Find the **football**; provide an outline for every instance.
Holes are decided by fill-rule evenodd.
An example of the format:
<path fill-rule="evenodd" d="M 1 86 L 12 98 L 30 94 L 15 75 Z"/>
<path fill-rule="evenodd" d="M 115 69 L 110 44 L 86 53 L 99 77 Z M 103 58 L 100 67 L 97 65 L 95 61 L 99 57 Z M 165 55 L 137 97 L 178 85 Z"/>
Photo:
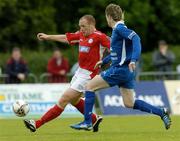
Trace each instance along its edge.
<path fill-rule="evenodd" d="M 12 108 L 16 116 L 21 117 L 23 117 L 27 115 L 30 109 L 29 104 L 23 100 L 16 100 L 18 101 L 14 102 Z"/>

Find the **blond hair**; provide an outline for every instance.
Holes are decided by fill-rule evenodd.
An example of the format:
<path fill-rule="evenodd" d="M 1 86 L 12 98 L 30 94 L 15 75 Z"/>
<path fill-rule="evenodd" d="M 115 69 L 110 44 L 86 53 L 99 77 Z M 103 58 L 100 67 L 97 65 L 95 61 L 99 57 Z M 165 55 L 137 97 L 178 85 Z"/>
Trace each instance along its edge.
<path fill-rule="evenodd" d="M 110 4 L 106 7 L 105 12 L 105 13 L 107 16 L 111 16 L 114 21 L 116 21 L 116 22 L 124 19 L 124 15 L 120 6 L 115 4 Z"/>
<path fill-rule="evenodd" d="M 85 15 L 81 17 L 80 20 L 85 19 L 86 19 L 88 23 L 95 26 L 96 25 L 96 21 L 94 17 L 91 15 Z"/>

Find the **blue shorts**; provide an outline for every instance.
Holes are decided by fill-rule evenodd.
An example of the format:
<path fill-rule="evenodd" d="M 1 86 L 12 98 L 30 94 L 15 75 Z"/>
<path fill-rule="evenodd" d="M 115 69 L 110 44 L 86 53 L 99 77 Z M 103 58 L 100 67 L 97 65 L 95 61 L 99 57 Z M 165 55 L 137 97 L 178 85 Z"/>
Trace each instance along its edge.
<path fill-rule="evenodd" d="M 123 65 L 125 66 L 112 66 L 108 69 L 102 72 L 101 71 L 101 76 L 111 87 L 117 85 L 120 87 L 126 88 L 129 89 L 134 89 L 135 78 L 135 74 L 134 72 L 130 72 L 130 71 L 127 65 Z"/>

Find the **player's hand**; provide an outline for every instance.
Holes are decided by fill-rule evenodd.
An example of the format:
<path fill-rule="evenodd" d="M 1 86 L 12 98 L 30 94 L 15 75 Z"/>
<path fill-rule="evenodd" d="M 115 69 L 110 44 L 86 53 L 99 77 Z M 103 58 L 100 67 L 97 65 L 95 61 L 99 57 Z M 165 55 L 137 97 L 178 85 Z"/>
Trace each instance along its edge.
<path fill-rule="evenodd" d="M 130 62 L 129 64 L 129 68 L 130 72 L 134 72 L 136 68 L 136 66 L 135 62 Z"/>
<path fill-rule="evenodd" d="M 19 73 L 17 76 L 19 80 L 20 79 L 21 81 L 25 80 L 25 75 L 23 73 Z"/>
<path fill-rule="evenodd" d="M 94 69 L 100 68 L 103 62 L 101 61 L 103 60 L 99 61 L 98 61 L 94 67 Z"/>
<path fill-rule="evenodd" d="M 43 33 L 38 33 L 37 36 L 38 40 L 42 41 L 43 40 L 48 40 L 48 36 L 49 37 L 47 34 Z"/>
<path fill-rule="evenodd" d="M 60 71 L 59 72 L 60 75 L 65 75 L 66 73 L 66 71 L 64 70 L 62 70 Z"/>

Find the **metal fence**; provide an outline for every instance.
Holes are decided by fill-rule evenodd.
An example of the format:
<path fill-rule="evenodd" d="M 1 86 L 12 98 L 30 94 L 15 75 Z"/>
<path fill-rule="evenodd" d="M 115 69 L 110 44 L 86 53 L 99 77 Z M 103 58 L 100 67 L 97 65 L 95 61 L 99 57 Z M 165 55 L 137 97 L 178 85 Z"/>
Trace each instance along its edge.
<path fill-rule="evenodd" d="M 6 74 L 0 74 L 0 84 L 4 84 L 6 79 L 7 77 L 8 79 L 8 75 Z"/>
<path fill-rule="evenodd" d="M 49 73 L 44 73 L 40 75 L 39 80 L 40 83 L 48 83 L 49 81 L 49 79 L 52 75 Z M 73 75 L 74 74 L 68 73 L 66 76 L 68 80 L 69 83 L 71 79 Z M 58 78 L 53 78 L 55 82 L 58 81 Z M 52 81 L 52 78 L 51 79 Z"/>
<path fill-rule="evenodd" d="M 137 73 L 136 78 L 136 80 L 140 81 L 143 80 L 150 80 L 154 81 L 161 80 L 180 80 L 180 72 L 173 71 L 171 72 L 143 72 Z M 30 73 L 27 77 L 22 83 L 47 83 L 49 82 L 48 79 L 51 75 L 52 74 L 46 73 L 44 73 L 39 76 L 39 77 L 32 73 Z M 9 77 L 8 76 L 7 74 L 0 74 L 0 84 L 4 84 L 5 83 L 5 79 Z M 73 75 L 70 72 L 69 74 L 67 74 L 68 81 L 69 83 Z"/>
<path fill-rule="evenodd" d="M 140 81 L 141 80 L 155 80 L 153 81 L 158 80 L 180 80 L 180 72 L 173 71 L 171 72 L 141 72 L 137 74 L 136 79 Z"/>
<path fill-rule="evenodd" d="M 29 74 L 28 74 L 26 78 L 22 83 L 38 83 L 38 81 L 39 83 L 38 78 L 35 74 L 31 73 Z M 10 76 L 7 74 L 0 74 L 0 84 L 2 84 L 6 83 L 6 79 Z"/>

